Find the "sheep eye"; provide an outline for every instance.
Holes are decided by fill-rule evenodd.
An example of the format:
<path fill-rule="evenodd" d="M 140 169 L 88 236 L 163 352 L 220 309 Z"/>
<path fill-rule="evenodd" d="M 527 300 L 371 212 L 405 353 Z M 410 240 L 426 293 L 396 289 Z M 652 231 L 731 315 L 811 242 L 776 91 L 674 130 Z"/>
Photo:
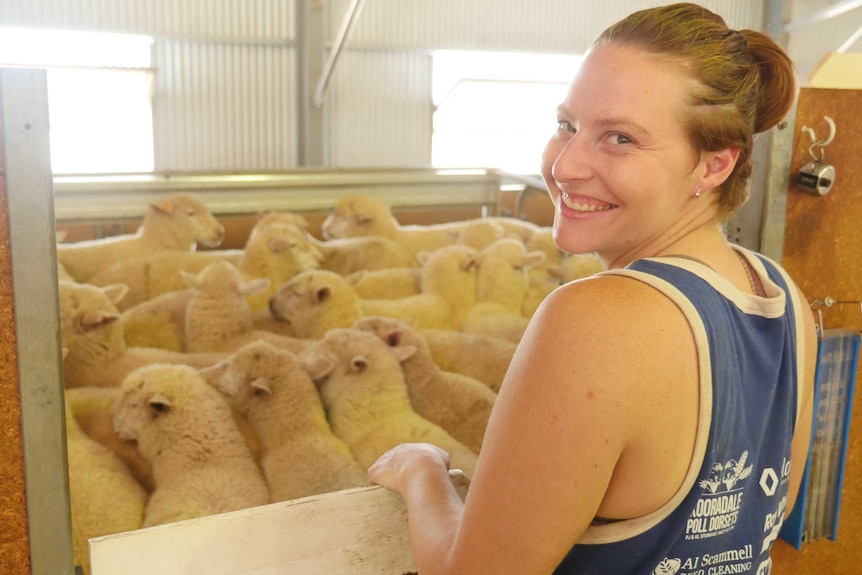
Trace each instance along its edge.
<path fill-rule="evenodd" d="M 389 334 L 386 340 L 388 345 L 392 347 L 398 346 L 399 342 L 399 335 L 396 333 L 391 333 L 393 334 Z"/>
<path fill-rule="evenodd" d="M 171 408 L 167 405 L 162 403 L 151 403 L 152 410 L 159 414 L 164 414 L 169 412 Z"/>
<path fill-rule="evenodd" d="M 267 393 L 262 389 L 257 388 L 253 390 L 253 395 L 257 397 L 260 397 L 270 395 Z"/>
<path fill-rule="evenodd" d="M 196 214 L 197 213 L 193 210 L 188 210 L 187 212 L 187 216 L 192 217 L 194 217 Z"/>

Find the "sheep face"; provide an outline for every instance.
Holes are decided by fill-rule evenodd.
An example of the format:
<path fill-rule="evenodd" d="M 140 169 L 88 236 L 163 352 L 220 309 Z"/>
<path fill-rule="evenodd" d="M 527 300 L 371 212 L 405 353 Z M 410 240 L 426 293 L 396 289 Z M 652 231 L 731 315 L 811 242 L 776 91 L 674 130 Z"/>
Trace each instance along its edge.
<path fill-rule="evenodd" d="M 297 376 L 312 389 L 312 381 L 296 357 L 288 351 L 280 349 L 265 341 L 257 341 L 248 344 L 239 349 L 231 359 L 216 366 L 200 370 L 207 382 L 228 397 L 230 402 L 245 416 L 269 402 L 275 394 L 280 393 L 286 379 Z"/>
<path fill-rule="evenodd" d="M 115 407 L 113 420 L 114 430 L 122 439 L 137 441 L 142 454 L 150 460 L 172 443 L 182 431 L 199 418 L 199 414 L 205 410 L 215 417 L 226 421 L 231 419 L 230 409 L 216 390 L 209 386 L 196 369 L 185 365 L 151 364 L 129 373 L 121 384 L 121 395 Z"/>
<path fill-rule="evenodd" d="M 116 304 L 125 294 L 128 288 L 123 284 L 116 284 L 102 288 L 86 284 L 61 281 L 58 286 L 62 339 L 68 355 L 74 356 L 93 346 L 105 349 L 110 348 L 123 349 L 122 341 L 123 333 L 121 324 L 117 320 L 121 318 Z"/>
<path fill-rule="evenodd" d="M 324 257 L 322 253 L 299 227 L 289 224 L 273 222 L 257 230 L 249 238 L 246 244 L 245 250 L 261 260 L 267 268 L 283 270 L 290 270 L 291 275 L 307 269 L 315 269 L 320 267 Z M 265 272 L 270 270 L 260 270 Z"/>
<path fill-rule="evenodd" d="M 190 193 L 178 193 L 167 196 L 160 201 L 150 206 L 153 217 L 168 218 L 173 224 L 173 228 L 180 230 L 187 235 L 190 242 L 196 242 L 208 247 L 218 246 L 223 240 L 225 232 L 224 226 L 218 221 L 201 201 Z"/>
<path fill-rule="evenodd" d="M 325 403 L 330 404 L 336 401 L 359 402 L 378 393 L 385 394 L 395 383 L 401 387 L 399 393 L 406 391 L 400 364 L 417 352 L 414 346 L 403 346 L 392 348 L 374 334 L 350 328 L 332 329 L 321 342 L 319 350 L 309 352 L 312 356 L 316 353 L 329 357 L 333 363 L 324 378 L 317 378 L 320 391 Z"/>
<path fill-rule="evenodd" d="M 411 327 L 404 323 L 394 319 L 376 316 L 359 319 L 353 326 L 356 329 L 374 334 L 390 347 L 407 346 L 415 346 L 418 350 L 423 343 L 417 332 Z"/>
<path fill-rule="evenodd" d="M 272 316 L 276 319 L 290 323 L 303 313 L 310 309 L 325 305 L 329 302 L 337 286 L 346 285 L 345 280 L 336 273 L 325 270 L 308 270 L 298 274 L 291 280 L 282 285 L 269 300 L 269 306 Z"/>
<path fill-rule="evenodd" d="M 397 225 L 389 207 L 384 203 L 370 197 L 357 195 L 348 195 L 341 198 L 335 205 L 321 226 L 322 235 L 327 239 L 368 236 L 392 237 Z"/>

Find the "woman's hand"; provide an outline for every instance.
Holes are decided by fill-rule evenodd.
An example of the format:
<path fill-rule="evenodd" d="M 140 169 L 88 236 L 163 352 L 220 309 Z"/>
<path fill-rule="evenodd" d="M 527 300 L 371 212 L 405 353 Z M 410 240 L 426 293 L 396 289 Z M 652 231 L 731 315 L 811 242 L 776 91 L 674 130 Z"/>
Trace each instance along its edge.
<path fill-rule="evenodd" d="M 443 473 L 447 473 L 450 465 L 450 458 L 447 452 L 434 445 L 426 443 L 405 443 L 392 448 L 379 457 L 368 469 L 368 478 L 370 482 L 378 484 L 394 491 L 401 492 L 401 481 L 411 472 L 427 469 L 439 468 Z"/>

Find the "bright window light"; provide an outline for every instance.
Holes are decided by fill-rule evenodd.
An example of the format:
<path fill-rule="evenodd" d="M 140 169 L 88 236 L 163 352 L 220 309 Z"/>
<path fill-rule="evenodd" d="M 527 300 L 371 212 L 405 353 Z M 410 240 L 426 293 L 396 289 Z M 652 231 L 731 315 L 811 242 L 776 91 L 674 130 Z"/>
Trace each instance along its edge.
<path fill-rule="evenodd" d="M 569 84 L 583 58 L 579 56 L 449 51 L 438 51 L 433 55 L 434 129 L 432 144 L 432 164 L 436 167 L 488 167 L 521 174 L 538 174 L 541 153 L 548 139 L 556 128 L 556 108 L 563 100 Z"/>
<path fill-rule="evenodd" d="M 152 39 L 147 36 L 38 30 L 0 29 L 0 65 L 47 68 L 51 159 L 53 172 L 60 174 L 153 172 L 154 167 L 152 112 L 152 75 L 150 54 Z"/>

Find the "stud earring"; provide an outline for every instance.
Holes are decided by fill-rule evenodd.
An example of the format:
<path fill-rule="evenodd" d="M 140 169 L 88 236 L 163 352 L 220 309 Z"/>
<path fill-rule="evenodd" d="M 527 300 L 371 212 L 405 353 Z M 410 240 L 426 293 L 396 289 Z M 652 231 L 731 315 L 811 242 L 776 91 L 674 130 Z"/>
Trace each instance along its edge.
<path fill-rule="evenodd" d="M 695 196 L 696 198 L 700 198 L 702 194 L 702 188 L 703 187 L 699 186 L 696 191 Z"/>

